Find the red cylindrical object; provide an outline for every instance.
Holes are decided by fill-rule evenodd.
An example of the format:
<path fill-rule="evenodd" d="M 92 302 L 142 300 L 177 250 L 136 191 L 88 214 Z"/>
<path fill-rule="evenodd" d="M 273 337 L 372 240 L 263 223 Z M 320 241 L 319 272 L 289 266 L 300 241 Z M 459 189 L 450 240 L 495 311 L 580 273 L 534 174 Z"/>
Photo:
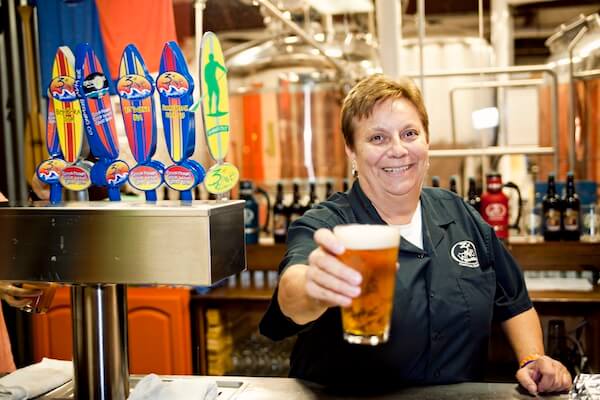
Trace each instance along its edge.
<path fill-rule="evenodd" d="M 499 239 L 507 239 L 508 237 L 509 212 L 508 203 L 508 198 L 502 191 L 502 181 L 500 173 L 491 173 L 487 175 L 486 190 L 481 196 L 481 214 L 486 222 L 492 226 L 496 234 Z"/>

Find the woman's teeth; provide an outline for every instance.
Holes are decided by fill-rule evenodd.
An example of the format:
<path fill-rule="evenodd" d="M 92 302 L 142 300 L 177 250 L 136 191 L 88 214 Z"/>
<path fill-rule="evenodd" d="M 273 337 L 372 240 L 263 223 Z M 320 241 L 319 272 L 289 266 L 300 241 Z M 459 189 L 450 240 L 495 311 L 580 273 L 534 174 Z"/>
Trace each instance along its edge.
<path fill-rule="evenodd" d="M 398 173 L 403 172 L 409 169 L 410 167 L 410 165 L 402 167 L 384 167 L 383 170 L 388 173 Z"/>

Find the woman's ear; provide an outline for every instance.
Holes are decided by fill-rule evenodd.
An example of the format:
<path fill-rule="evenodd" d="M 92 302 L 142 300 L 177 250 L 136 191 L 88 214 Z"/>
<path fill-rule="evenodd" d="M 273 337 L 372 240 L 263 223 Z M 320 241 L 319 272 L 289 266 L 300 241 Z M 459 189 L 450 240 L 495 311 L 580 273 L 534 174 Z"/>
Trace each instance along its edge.
<path fill-rule="evenodd" d="M 348 147 L 348 145 L 345 145 L 345 151 L 347 156 L 350 160 L 354 160 L 356 157 L 356 156 L 353 150 Z"/>

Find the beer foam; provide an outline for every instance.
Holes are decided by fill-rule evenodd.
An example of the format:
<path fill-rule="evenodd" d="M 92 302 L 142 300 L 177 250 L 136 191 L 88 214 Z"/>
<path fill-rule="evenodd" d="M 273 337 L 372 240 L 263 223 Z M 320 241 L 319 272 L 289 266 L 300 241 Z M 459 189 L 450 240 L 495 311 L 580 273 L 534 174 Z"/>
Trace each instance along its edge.
<path fill-rule="evenodd" d="M 343 245 L 346 249 L 365 250 L 371 250 L 398 247 L 400 243 L 400 229 L 387 225 L 349 224 L 351 225 L 341 225 L 334 227 L 333 231 L 335 236 Z"/>

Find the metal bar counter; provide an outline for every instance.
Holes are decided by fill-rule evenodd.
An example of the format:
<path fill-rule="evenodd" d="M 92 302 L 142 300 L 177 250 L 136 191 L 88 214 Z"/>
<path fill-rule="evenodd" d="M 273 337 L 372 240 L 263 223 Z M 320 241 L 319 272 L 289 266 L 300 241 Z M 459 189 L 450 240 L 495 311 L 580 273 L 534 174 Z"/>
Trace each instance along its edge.
<path fill-rule="evenodd" d="M 393 393 L 355 396 L 351 394 L 338 395 L 327 392 L 314 385 L 296 379 L 284 378 L 239 377 L 197 376 L 164 376 L 162 380 L 186 379 L 209 380 L 216 381 L 219 391 L 218 400 L 336 400 L 340 399 L 350 400 L 354 399 L 369 400 L 492 400 L 523 400 L 535 398 L 528 394 L 515 383 L 466 383 L 447 385 L 404 388 Z M 72 399 L 72 386 L 70 382 L 62 387 L 46 395 L 39 397 L 39 399 Z M 548 400 L 559 399 L 570 399 L 568 394 L 560 395 L 544 395 L 543 398 Z M 141 376 L 132 376 L 130 380 L 130 387 L 134 388 Z"/>

